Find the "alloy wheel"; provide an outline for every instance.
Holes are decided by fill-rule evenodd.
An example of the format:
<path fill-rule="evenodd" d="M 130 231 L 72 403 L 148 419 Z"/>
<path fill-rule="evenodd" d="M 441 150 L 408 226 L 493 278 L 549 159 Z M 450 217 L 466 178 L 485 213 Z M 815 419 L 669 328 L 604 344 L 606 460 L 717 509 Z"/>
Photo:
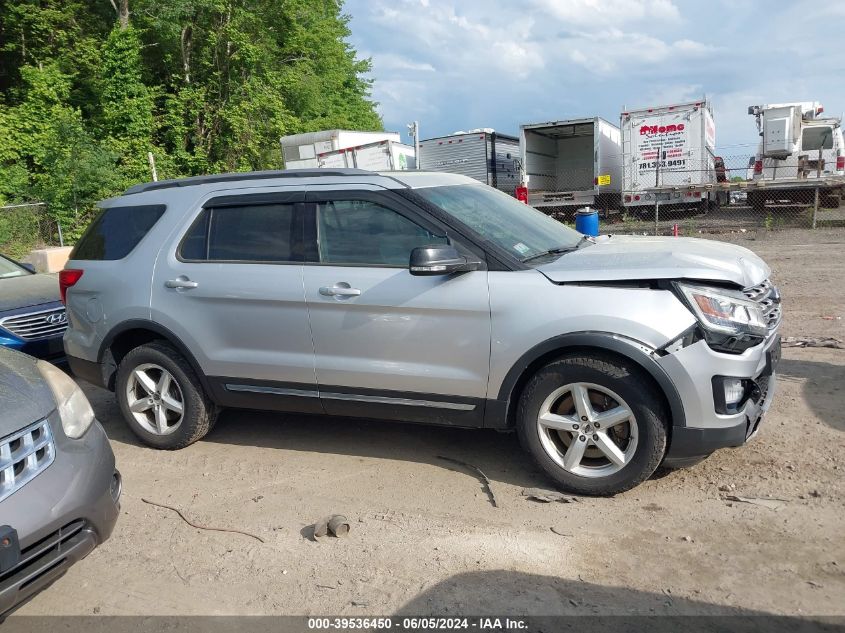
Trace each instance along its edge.
<path fill-rule="evenodd" d="M 565 470 L 576 475 L 593 478 L 611 475 L 619 471 L 631 462 L 636 452 L 638 440 L 638 433 L 636 419 L 631 409 L 619 395 L 609 389 L 593 383 L 571 383 L 554 390 L 543 402 L 537 420 L 537 428 L 542 446 L 552 460 Z"/>
<path fill-rule="evenodd" d="M 138 365 L 130 374 L 126 387 L 126 398 L 130 412 L 143 429 L 155 435 L 168 435 L 176 431 L 181 424 L 184 416 L 184 400 L 181 388 L 171 373 L 159 365 L 152 363 Z"/>

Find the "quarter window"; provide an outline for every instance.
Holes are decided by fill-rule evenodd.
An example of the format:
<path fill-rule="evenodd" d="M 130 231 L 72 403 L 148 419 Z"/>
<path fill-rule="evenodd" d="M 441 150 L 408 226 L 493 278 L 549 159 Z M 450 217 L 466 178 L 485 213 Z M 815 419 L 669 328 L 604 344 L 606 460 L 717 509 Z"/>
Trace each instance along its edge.
<path fill-rule="evenodd" d="M 301 260 L 292 253 L 294 218 L 294 205 L 280 204 L 265 204 L 267 205 L 233 206 L 205 209 L 190 228 L 181 245 L 180 254 L 183 259 L 197 261 L 289 262 Z"/>
<path fill-rule="evenodd" d="M 82 236 L 70 255 L 70 260 L 104 260 L 111 261 L 123 259 L 129 254 L 165 212 L 165 205 L 142 205 L 138 206 L 122 206 L 103 209 Z"/>
<path fill-rule="evenodd" d="M 386 266 L 407 267 L 411 252 L 415 247 L 448 242 L 446 236 L 438 236 L 400 214 L 376 203 L 362 200 L 321 202 L 317 205 L 318 223 L 318 240 L 321 262 L 339 264 L 379 265 Z"/>

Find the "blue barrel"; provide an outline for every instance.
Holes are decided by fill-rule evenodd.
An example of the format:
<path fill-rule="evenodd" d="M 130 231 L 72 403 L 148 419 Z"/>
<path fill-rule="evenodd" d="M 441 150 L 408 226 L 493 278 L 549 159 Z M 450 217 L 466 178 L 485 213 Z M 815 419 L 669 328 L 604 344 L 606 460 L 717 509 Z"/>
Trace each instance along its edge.
<path fill-rule="evenodd" d="M 576 230 L 582 234 L 595 237 L 599 235 L 599 224 L 598 211 L 586 207 L 576 211 L 575 226 Z"/>

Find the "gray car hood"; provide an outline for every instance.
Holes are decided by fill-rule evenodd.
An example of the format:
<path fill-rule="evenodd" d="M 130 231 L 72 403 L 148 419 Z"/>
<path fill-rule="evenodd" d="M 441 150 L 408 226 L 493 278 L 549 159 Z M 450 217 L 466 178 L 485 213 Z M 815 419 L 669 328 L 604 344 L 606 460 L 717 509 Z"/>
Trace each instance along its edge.
<path fill-rule="evenodd" d="M 28 275 L 0 279 L 0 312 L 16 308 L 20 308 L 60 301 L 58 278 L 54 275 L 42 274 Z"/>
<path fill-rule="evenodd" d="M 36 360 L 29 356 L 0 346 L 0 438 L 7 436 L 24 427 L 48 416 L 56 407 L 52 392 L 36 366 Z"/>
<path fill-rule="evenodd" d="M 555 282 L 623 281 L 665 279 L 690 279 L 706 281 L 732 282 L 744 288 L 756 285 L 768 278 L 771 271 L 764 261 L 748 249 L 728 243 L 694 238 L 628 236 L 603 236 L 596 239 L 595 244 L 564 254 L 552 262 L 537 266 L 538 270 Z"/>

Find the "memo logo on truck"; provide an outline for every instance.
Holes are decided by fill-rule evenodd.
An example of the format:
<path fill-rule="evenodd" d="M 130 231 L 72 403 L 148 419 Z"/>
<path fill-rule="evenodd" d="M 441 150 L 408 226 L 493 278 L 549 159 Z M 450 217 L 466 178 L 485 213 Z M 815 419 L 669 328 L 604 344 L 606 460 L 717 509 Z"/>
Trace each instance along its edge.
<path fill-rule="evenodd" d="M 661 134 L 682 131 L 686 128 L 682 122 L 681 124 L 671 124 L 663 126 L 651 125 L 642 125 L 639 130 L 641 136 L 645 136 L 657 134 Z"/>

